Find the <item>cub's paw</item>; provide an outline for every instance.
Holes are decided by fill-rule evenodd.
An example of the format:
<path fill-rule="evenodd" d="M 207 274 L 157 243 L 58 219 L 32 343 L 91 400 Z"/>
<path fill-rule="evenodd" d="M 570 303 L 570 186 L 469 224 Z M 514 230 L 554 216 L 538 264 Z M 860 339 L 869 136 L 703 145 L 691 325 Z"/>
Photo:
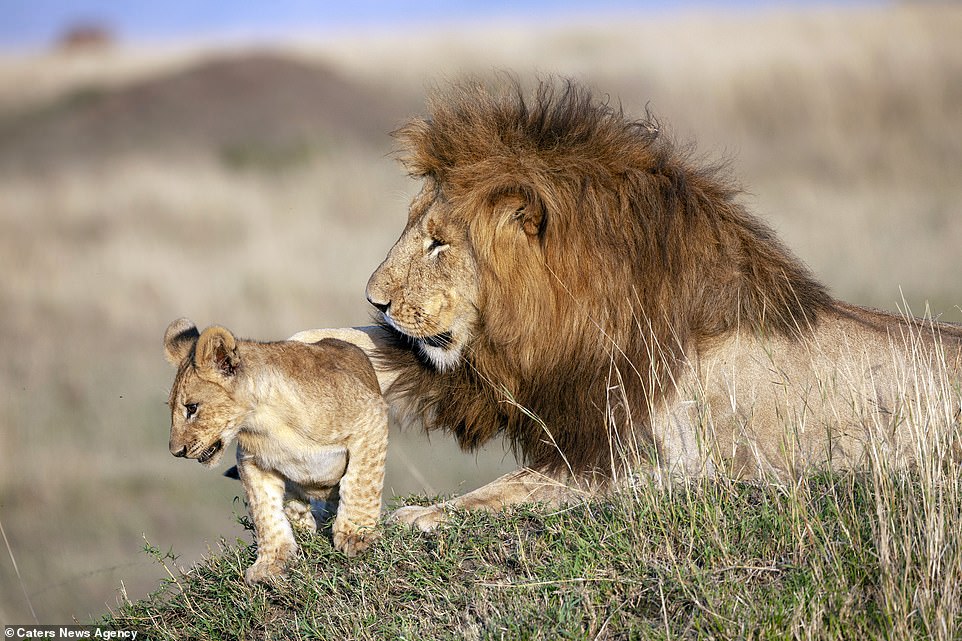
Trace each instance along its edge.
<path fill-rule="evenodd" d="M 245 581 L 247 585 L 252 586 L 261 583 L 267 583 L 286 574 L 287 563 L 278 559 L 265 559 L 260 557 L 245 571 Z"/>
<path fill-rule="evenodd" d="M 272 579 L 286 575 L 288 566 L 298 553 L 298 546 L 292 537 L 290 540 L 276 542 L 272 545 L 265 545 L 259 549 L 258 555 L 255 561 L 245 572 L 245 581 L 248 585 L 252 586 L 258 583 L 268 582 Z"/>
<path fill-rule="evenodd" d="M 373 542 L 379 538 L 380 534 L 373 526 L 365 527 L 359 529 L 355 528 L 339 527 L 336 522 L 333 531 L 333 541 L 335 549 L 350 557 L 354 557 L 364 552 Z"/>
<path fill-rule="evenodd" d="M 284 513 L 293 528 L 310 532 L 316 532 L 317 525 L 313 514 L 310 505 L 301 501 L 290 501 L 285 504 Z"/>
<path fill-rule="evenodd" d="M 399 508 L 388 517 L 387 522 L 394 523 L 403 523 L 419 529 L 424 532 L 431 532 L 447 520 L 447 516 L 441 506 L 437 505 L 430 506 L 407 506 Z"/>

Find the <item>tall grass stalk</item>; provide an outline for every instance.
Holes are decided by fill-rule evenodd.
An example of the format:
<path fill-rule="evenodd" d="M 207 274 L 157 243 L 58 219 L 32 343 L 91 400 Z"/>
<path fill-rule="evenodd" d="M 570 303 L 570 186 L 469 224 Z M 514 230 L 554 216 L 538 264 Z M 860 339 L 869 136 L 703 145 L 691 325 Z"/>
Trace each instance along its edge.
<path fill-rule="evenodd" d="M 2 524 L 2 520 L 0 520 L 0 531 L 13 568 L 21 589 L 25 602 L 29 609 L 32 618 L 35 623 L 39 623 L 37 616 L 30 598 L 25 584 L 22 577 L 14 554 Z"/>

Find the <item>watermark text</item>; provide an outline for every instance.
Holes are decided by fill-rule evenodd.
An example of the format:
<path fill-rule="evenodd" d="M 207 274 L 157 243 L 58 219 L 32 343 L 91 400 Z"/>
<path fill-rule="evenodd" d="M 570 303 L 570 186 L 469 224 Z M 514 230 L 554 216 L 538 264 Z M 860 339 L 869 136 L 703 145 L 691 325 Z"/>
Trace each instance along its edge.
<path fill-rule="evenodd" d="M 134 640 L 138 638 L 139 631 L 108 628 L 99 626 L 79 625 L 5 625 L 4 630 L 4 639 L 48 639 L 59 640 L 72 639 L 107 640 L 111 641 L 124 640 Z"/>

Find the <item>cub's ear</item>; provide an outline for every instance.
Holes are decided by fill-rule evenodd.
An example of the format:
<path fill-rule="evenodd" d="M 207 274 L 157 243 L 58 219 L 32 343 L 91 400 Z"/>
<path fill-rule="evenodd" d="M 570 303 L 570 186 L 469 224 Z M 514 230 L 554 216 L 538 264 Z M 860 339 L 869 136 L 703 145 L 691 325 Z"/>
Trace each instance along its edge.
<path fill-rule="evenodd" d="M 186 318 L 180 318 L 170 323 L 166 330 L 164 339 L 165 355 L 168 362 L 176 366 L 180 364 L 194 346 L 199 336 L 198 330 L 193 322 Z"/>
<path fill-rule="evenodd" d="M 235 373 L 240 364 L 236 338 L 229 330 L 218 326 L 213 326 L 204 330 L 198 338 L 194 358 L 194 366 L 200 374 L 221 377 L 232 377 Z"/>
<path fill-rule="evenodd" d="M 529 238 L 540 238 L 543 234 L 547 224 L 547 218 L 543 202 L 538 196 L 535 190 L 526 186 L 511 186 L 496 191 L 491 197 L 491 204 L 502 213 L 502 222 L 514 221 Z"/>

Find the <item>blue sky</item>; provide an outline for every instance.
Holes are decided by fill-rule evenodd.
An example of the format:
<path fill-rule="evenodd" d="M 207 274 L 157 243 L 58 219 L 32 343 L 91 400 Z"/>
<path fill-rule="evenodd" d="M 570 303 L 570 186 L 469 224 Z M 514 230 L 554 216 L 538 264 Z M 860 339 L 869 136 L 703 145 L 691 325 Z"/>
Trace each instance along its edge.
<path fill-rule="evenodd" d="M 595 0 L 591 2 L 568 0 L 422 0 L 415 2 L 368 0 L 325 2 L 318 0 L 275 0 L 271 2 L 246 2 L 242 0 L 163 0 L 151 2 L 137 2 L 126 0 L 0 0 L 0 49 L 47 48 L 68 25 L 90 23 L 107 26 L 124 42 L 161 41 L 203 37 L 269 39 L 292 33 L 323 33 L 415 23 L 462 22 L 500 18 L 522 20 L 546 15 L 557 20 L 593 13 L 630 11 L 638 14 L 704 7 L 748 9 L 787 4 L 806 5 L 805 0 L 718 0 L 714 2 L 687 0 L 671 2 L 667 0 Z M 854 4 L 859 0 L 837 0 L 826 4 Z"/>

